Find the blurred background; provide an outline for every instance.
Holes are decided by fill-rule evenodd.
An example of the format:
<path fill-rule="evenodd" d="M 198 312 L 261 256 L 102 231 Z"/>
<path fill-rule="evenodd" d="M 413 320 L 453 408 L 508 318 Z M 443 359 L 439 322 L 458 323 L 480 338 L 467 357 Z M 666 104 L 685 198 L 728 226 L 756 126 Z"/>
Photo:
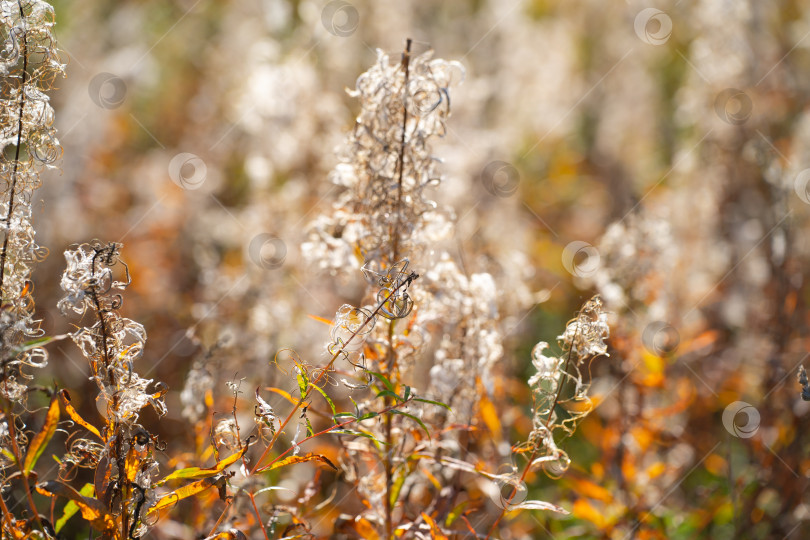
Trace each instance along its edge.
<path fill-rule="evenodd" d="M 463 64 L 465 81 L 453 89 L 448 133 L 433 149 L 443 162 L 444 180 L 434 197 L 454 212 L 453 253 L 471 270 L 492 272 L 503 294 L 499 306 L 508 346 L 491 387 L 493 401 L 503 409 L 504 445 L 524 440 L 530 429 L 530 349 L 539 340 L 554 341 L 576 309 L 595 292 L 601 294 L 612 317 L 611 355 L 593 363 L 595 410 L 568 446 L 574 464 L 562 480 L 531 475 L 532 496 L 561 504 L 573 513 L 566 517 L 528 511 L 514 518 L 502 538 L 801 538 L 810 532 L 808 408 L 795 375 L 806 358 L 810 197 L 810 8 L 801 1 L 720 0 L 623 2 L 542 0 L 443 2 L 241 0 L 117 1 L 56 1 L 56 34 L 68 65 L 66 78 L 52 96 L 64 155 L 59 172 L 47 172 L 34 202 L 38 241 L 52 252 L 34 273 L 37 313 L 48 332 L 64 333 L 80 322 L 63 318 L 55 308 L 66 247 L 94 239 L 122 242 L 133 279 L 121 313 L 145 325 L 149 338 L 141 374 L 169 384 L 169 416 L 158 428 L 176 449 L 194 439 L 181 416 L 180 391 L 196 357 L 217 349 L 216 398 L 228 412 L 226 382 L 247 377 L 247 391 L 278 376 L 268 364 L 280 348 L 293 347 L 315 365 L 321 360 L 329 329 L 307 315 L 331 319 L 339 305 L 362 297 L 362 275 L 329 276 L 302 259 L 308 224 L 330 207 L 336 191 L 328 179 L 337 148 L 352 125 L 358 106 L 344 91 L 376 60 L 377 47 L 396 57 L 409 36 L 417 53 L 433 48 L 436 56 Z M 53 345 L 50 370 L 65 388 L 87 386 L 88 371 L 71 342 Z"/>

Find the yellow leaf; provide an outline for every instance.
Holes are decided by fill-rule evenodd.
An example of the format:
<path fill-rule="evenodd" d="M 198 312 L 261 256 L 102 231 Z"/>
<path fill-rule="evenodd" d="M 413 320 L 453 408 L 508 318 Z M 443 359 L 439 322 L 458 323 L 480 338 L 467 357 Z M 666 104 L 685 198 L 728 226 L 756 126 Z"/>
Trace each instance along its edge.
<path fill-rule="evenodd" d="M 314 461 L 319 461 L 327 465 L 337 471 L 337 467 L 326 457 L 318 454 L 309 453 L 301 456 L 292 456 L 278 461 L 260 469 L 258 472 L 264 472 L 276 469 L 284 466 L 303 462 Z"/>
<path fill-rule="evenodd" d="M 652 479 L 656 478 L 666 471 L 666 465 L 662 462 L 658 461 L 649 466 L 646 472 L 649 479 Z"/>
<path fill-rule="evenodd" d="M 54 434 L 59 420 L 60 411 L 58 402 L 54 396 L 51 401 L 46 417 L 45 422 L 42 428 L 33 439 L 27 451 L 24 463 L 24 473 L 27 477 L 33 469 L 36 463 Z"/>
<path fill-rule="evenodd" d="M 571 482 L 577 494 L 590 499 L 594 499 L 609 503 L 609 502 L 613 501 L 613 496 L 610 491 L 595 483 L 589 480 L 572 478 Z"/>
<path fill-rule="evenodd" d="M 497 410 L 487 396 L 485 392 L 480 392 L 479 410 L 481 417 L 496 441 L 500 441 L 502 436 L 502 429 Z"/>
<path fill-rule="evenodd" d="M 65 524 L 79 509 L 79 508 L 75 501 L 71 500 L 64 506 L 63 514 L 55 524 L 55 532 L 59 532 Z M 89 497 L 93 497 L 94 493 L 94 486 L 90 483 L 86 483 L 79 492 L 82 496 Z"/>
<path fill-rule="evenodd" d="M 287 392 L 278 388 L 272 387 L 267 387 L 266 390 L 273 392 L 281 396 L 289 401 L 292 405 L 298 405 L 298 401 L 294 398 Z"/>
<path fill-rule="evenodd" d="M 572 515 L 590 522 L 600 529 L 603 529 L 607 523 L 602 513 L 597 509 L 586 499 L 580 498 L 573 504 Z"/>
<path fill-rule="evenodd" d="M 421 516 L 425 521 L 431 528 L 431 538 L 434 540 L 449 540 L 448 538 L 442 531 L 436 522 L 426 513 L 422 512 Z"/>
<path fill-rule="evenodd" d="M 89 522 L 98 531 L 103 532 L 111 530 L 116 527 L 116 521 L 114 516 L 107 514 L 103 504 L 95 498 L 87 497 L 78 492 L 72 487 L 57 481 L 50 481 L 40 483 L 36 485 L 36 490 L 41 494 L 48 497 L 59 496 L 66 498 L 74 502 L 79 509 L 85 521 Z"/>
<path fill-rule="evenodd" d="M 90 424 L 82 418 L 72 405 L 70 395 L 66 389 L 62 389 L 59 393 L 65 407 L 66 411 L 72 420 L 97 436 L 98 438 L 103 440 L 100 433 L 97 428 Z"/>
<path fill-rule="evenodd" d="M 215 485 L 219 485 L 225 480 L 226 476 L 220 475 L 215 477 L 204 478 L 196 482 L 183 486 L 164 496 L 149 510 L 149 515 L 153 514 L 162 509 L 175 504 L 179 501 L 186 498 L 200 493 Z"/>
<path fill-rule="evenodd" d="M 219 474 L 226 468 L 234 463 L 244 455 L 248 448 L 247 444 L 243 449 L 220 461 L 214 467 L 208 468 L 192 467 L 181 469 L 170 474 L 155 484 L 157 486 L 161 485 L 171 480 L 181 479 L 196 480 L 213 476 Z"/>
<path fill-rule="evenodd" d="M 325 324 L 329 326 L 333 326 L 334 322 L 331 320 L 311 314 L 308 314 L 308 317 L 314 320 Z"/>
<path fill-rule="evenodd" d="M 704 463 L 705 468 L 711 473 L 717 476 L 723 476 L 726 474 L 727 464 L 726 460 L 722 457 L 716 454 L 712 454 L 707 457 Z"/>

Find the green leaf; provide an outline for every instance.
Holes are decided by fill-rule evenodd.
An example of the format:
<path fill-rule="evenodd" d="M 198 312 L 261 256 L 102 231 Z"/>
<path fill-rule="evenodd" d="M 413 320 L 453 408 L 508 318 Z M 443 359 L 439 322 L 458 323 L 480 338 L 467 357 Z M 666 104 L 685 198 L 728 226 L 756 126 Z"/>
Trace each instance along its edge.
<path fill-rule="evenodd" d="M 430 400 L 422 398 L 414 398 L 414 402 L 415 401 L 436 405 L 442 407 L 448 410 L 448 411 L 452 411 L 451 407 L 448 405 L 444 403 L 438 401 Z"/>
<path fill-rule="evenodd" d="M 191 479 L 195 480 L 210 477 L 219 474 L 226 468 L 234 463 L 239 459 L 247 452 L 249 446 L 245 445 L 243 449 L 220 461 L 214 467 L 208 468 L 191 467 L 178 470 L 170 474 L 154 485 L 159 486 L 170 480 L 181 479 Z"/>
<path fill-rule="evenodd" d="M 404 470 L 400 470 L 392 486 L 390 494 L 390 507 L 394 508 L 400 492 L 408 475 Z"/>
<path fill-rule="evenodd" d="M 350 430 L 342 429 L 340 430 L 333 430 L 329 432 L 330 434 L 345 435 L 357 436 L 367 438 L 375 442 L 378 448 L 387 444 L 376 438 L 372 435 L 366 432 Z"/>
<path fill-rule="evenodd" d="M 323 388 L 320 387 L 316 384 L 311 386 L 322 395 L 329 405 L 333 415 L 335 415 L 336 409 L 334 404 L 332 400 L 326 393 Z"/>
<path fill-rule="evenodd" d="M 60 531 L 68 520 L 79 511 L 79 506 L 73 500 L 69 500 L 63 510 L 63 514 L 57 521 L 55 525 L 55 532 L 60 532 Z M 82 496 L 90 498 L 94 497 L 94 485 L 91 483 L 86 483 L 79 492 Z"/>
<path fill-rule="evenodd" d="M 463 513 L 465 508 L 469 505 L 470 501 L 466 499 L 456 506 L 448 515 L 445 522 L 445 526 L 449 528 L 455 521 Z"/>
<path fill-rule="evenodd" d="M 411 395 L 411 387 L 406 385 L 404 394 L 403 401 L 407 401 Z"/>
<path fill-rule="evenodd" d="M 369 373 L 378 379 L 382 382 L 386 389 L 395 394 L 396 394 L 396 390 L 394 386 L 389 379 L 384 376 L 383 374 L 376 372 L 369 371 Z"/>
<path fill-rule="evenodd" d="M 421 419 L 413 415 L 399 410 L 394 409 L 390 411 L 391 413 L 401 415 L 411 419 L 418 423 L 420 427 L 424 430 L 427 435 L 429 440 L 431 438 L 430 433 L 428 429 Z"/>
<path fill-rule="evenodd" d="M 28 341 L 24 343 L 13 349 L 12 354 L 15 356 L 23 352 L 33 349 L 41 347 L 49 343 L 54 341 L 63 339 L 69 336 L 65 335 L 59 335 L 57 336 L 47 336 Z"/>
<path fill-rule="evenodd" d="M 308 386 L 309 386 L 309 382 L 306 375 L 303 371 L 299 371 L 296 375 L 296 379 L 298 383 L 299 390 L 302 397 L 306 395 Z"/>
<path fill-rule="evenodd" d="M 59 421 L 60 411 L 58 399 L 55 394 L 52 399 L 46 416 L 45 423 L 42 428 L 33 439 L 27 451 L 24 462 L 23 471 L 26 477 L 30 474 L 47 445 L 54 435 Z"/>
<path fill-rule="evenodd" d="M 377 393 L 376 397 L 378 398 L 383 397 L 391 397 L 395 399 L 395 400 L 402 401 L 403 399 L 395 393 L 388 390 L 384 390 Z"/>
<path fill-rule="evenodd" d="M 83 495 L 72 487 L 61 482 L 55 481 L 47 481 L 35 485 L 37 492 L 47 497 L 51 497 L 58 496 L 66 498 L 75 503 L 81 513 L 84 520 L 97 530 L 103 532 L 111 530 L 116 526 L 116 519 L 113 515 L 106 513 L 105 505 L 97 499 Z"/>
<path fill-rule="evenodd" d="M 358 405 L 355 401 L 351 396 L 348 396 L 350 401 L 354 405 L 355 409 L 355 417 L 359 415 L 360 414 L 360 410 Z"/>

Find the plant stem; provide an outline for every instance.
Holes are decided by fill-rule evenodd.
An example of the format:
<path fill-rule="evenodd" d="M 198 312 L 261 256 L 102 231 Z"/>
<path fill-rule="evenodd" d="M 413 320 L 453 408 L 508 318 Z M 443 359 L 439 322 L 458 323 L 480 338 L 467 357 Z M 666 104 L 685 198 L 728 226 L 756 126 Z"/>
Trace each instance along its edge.
<path fill-rule="evenodd" d="M 557 392 L 551 406 L 545 421 L 545 428 L 549 429 L 554 411 L 560 399 L 563 386 L 566 380 L 566 376 L 571 360 L 573 352 L 573 348 L 576 343 L 576 339 L 579 333 L 579 326 L 574 336 L 561 374 Z M 484 540 L 488 540 L 494 532 L 497 526 L 508 510 L 511 503 L 517 493 L 518 487 L 515 486 L 489 531 Z M 535 447 L 518 481 L 518 485 L 524 482 L 538 453 L 538 449 Z"/>
<path fill-rule="evenodd" d="M 308 397 L 311 391 L 311 386 L 318 383 L 326 374 L 340 355 L 351 342 L 369 323 L 379 312 L 388 299 L 383 299 L 376 307 L 369 316 L 347 339 L 339 350 L 335 352 L 326 366 L 322 369 L 320 373 L 310 384 L 306 391 L 300 398 L 295 405 L 293 409 L 281 424 L 265 450 L 258 459 L 253 467 L 248 474 L 252 475 L 264 469 L 261 464 L 272 449 L 279 436 Z M 213 535 L 217 528 L 224 518 L 231 504 L 226 502 L 226 506 L 209 533 L 209 536 Z M 416 278 L 416 274 L 412 274 L 395 288 L 392 294 L 408 286 Z M 321 433 L 325 433 L 332 429 L 343 424 L 338 424 Z M 312 437 L 301 440 L 302 443 Z M 289 448 L 285 453 L 289 452 Z"/>
<path fill-rule="evenodd" d="M 0 300 L 2 300 L 3 288 L 7 255 L 8 246 L 11 229 L 11 219 L 13 214 L 18 173 L 21 143 L 22 144 L 23 121 L 25 101 L 25 86 L 27 82 L 27 69 L 28 65 L 27 42 L 27 33 L 23 29 L 23 48 L 22 46 L 23 65 L 20 88 L 20 105 L 18 119 L 18 130 L 11 184 L 9 191 L 9 197 L 8 208 L 5 220 L 6 230 L 0 255 Z M 18 0 L 19 11 L 21 20 L 25 18 L 21 0 Z"/>

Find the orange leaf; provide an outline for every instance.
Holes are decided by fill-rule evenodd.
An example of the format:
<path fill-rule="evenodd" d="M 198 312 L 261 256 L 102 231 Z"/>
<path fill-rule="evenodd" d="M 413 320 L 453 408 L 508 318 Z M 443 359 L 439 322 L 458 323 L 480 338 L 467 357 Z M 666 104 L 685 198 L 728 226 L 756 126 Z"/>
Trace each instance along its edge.
<path fill-rule="evenodd" d="M 425 521 L 431 528 L 431 538 L 434 540 L 449 540 L 448 538 L 442 531 L 436 522 L 426 513 L 422 512 L 421 516 Z"/>
<path fill-rule="evenodd" d="M 502 436 L 502 430 L 497 411 L 492 403 L 488 398 L 484 392 L 480 393 L 479 410 L 481 417 L 496 441 L 500 441 Z"/>
<path fill-rule="evenodd" d="M 610 491 L 595 483 L 589 480 L 572 478 L 571 480 L 573 487 L 577 494 L 590 499 L 594 499 L 608 503 L 613 501 L 613 496 Z"/>
<path fill-rule="evenodd" d="M 27 451 L 24 463 L 23 471 L 26 476 L 31 472 L 49 442 L 55 433 L 59 418 L 60 413 L 59 404 L 55 396 L 54 396 L 51 401 L 46 417 L 45 422 L 42 428 L 33 439 Z"/>
<path fill-rule="evenodd" d="M 314 320 L 325 324 L 329 326 L 333 326 L 334 322 L 331 320 L 311 314 L 308 314 L 308 317 Z"/>
<path fill-rule="evenodd" d="M 149 510 L 149 515 L 153 514 L 162 509 L 172 505 L 181 500 L 200 493 L 212 487 L 221 485 L 227 477 L 226 475 L 219 475 L 215 477 L 206 478 L 186 485 L 171 492 L 164 496 Z"/>
<path fill-rule="evenodd" d="M 309 453 L 301 456 L 292 456 L 276 462 L 260 469 L 259 472 L 264 472 L 276 469 L 284 466 L 303 462 L 314 461 L 320 461 L 337 471 L 338 469 L 327 457 L 317 454 Z"/>
<path fill-rule="evenodd" d="M 72 420 L 97 436 L 98 438 L 103 440 L 100 433 L 97 428 L 90 424 L 82 418 L 72 405 L 69 392 L 65 389 L 62 389 L 59 393 L 65 407 L 66 411 Z"/>
<path fill-rule="evenodd" d="M 369 521 L 363 518 L 361 518 L 354 522 L 354 527 L 357 533 L 359 534 L 359 538 L 363 538 L 369 540 L 379 540 L 379 536 L 375 529 Z"/>
<path fill-rule="evenodd" d="M 103 504 L 97 499 L 83 496 L 72 487 L 57 481 L 49 481 L 37 484 L 36 489 L 39 493 L 47 497 L 60 496 L 68 499 L 77 505 L 84 519 L 92 525 L 98 531 L 103 532 L 111 530 L 116 527 L 116 521 L 114 516 L 107 514 Z"/>
<path fill-rule="evenodd" d="M 244 455 L 247 451 L 249 446 L 245 445 L 243 449 L 218 462 L 214 467 L 207 468 L 191 467 L 178 470 L 170 474 L 155 484 L 157 486 L 161 485 L 170 480 L 182 479 L 197 480 L 213 476 L 219 474 L 226 468 L 234 463 Z"/>
<path fill-rule="evenodd" d="M 573 504 L 572 514 L 577 517 L 588 521 L 592 523 L 600 529 L 604 529 L 607 524 L 607 522 L 602 513 L 596 508 L 586 499 L 580 498 Z"/>
<path fill-rule="evenodd" d="M 294 405 L 298 405 L 298 401 L 294 398 L 287 392 L 278 388 L 272 387 L 267 387 L 266 390 L 273 392 L 281 396 L 287 400 Z"/>

